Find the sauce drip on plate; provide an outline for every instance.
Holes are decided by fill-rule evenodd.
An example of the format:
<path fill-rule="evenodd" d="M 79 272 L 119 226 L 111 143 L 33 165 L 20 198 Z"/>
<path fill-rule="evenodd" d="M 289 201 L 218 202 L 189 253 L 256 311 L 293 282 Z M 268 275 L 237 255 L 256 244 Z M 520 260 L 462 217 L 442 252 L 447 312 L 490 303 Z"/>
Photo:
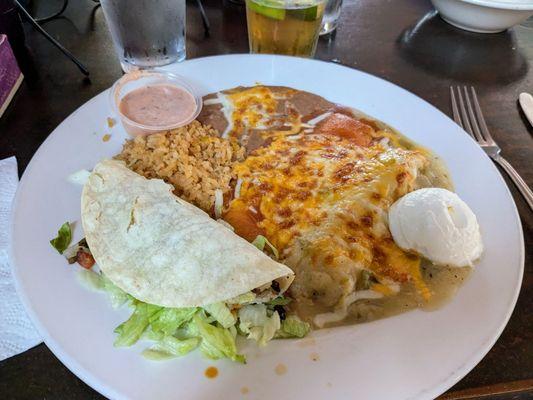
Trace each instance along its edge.
<path fill-rule="evenodd" d="M 204 373 L 206 377 L 212 379 L 217 377 L 218 375 L 218 369 L 215 367 L 211 366 L 207 368 Z"/>
<path fill-rule="evenodd" d="M 192 116 L 196 110 L 196 103 L 193 95 L 184 89 L 175 86 L 164 84 L 157 84 L 138 88 L 126 94 L 121 100 L 119 106 L 120 112 L 126 117 L 132 121 L 149 126 L 160 127 L 174 125 L 186 120 Z"/>
<path fill-rule="evenodd" d="M 278 375 L 283 375 L 287 372 L 287 368 L 284 364 L 280 363 L 276 365 L 275 369 L 275 373 Z"/>

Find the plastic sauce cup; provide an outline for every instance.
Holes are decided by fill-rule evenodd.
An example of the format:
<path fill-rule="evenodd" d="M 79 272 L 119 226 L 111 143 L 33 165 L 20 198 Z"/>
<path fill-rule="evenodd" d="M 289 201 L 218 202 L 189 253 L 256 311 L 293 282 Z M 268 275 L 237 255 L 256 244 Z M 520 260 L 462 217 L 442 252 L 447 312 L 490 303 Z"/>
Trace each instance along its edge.
<path fill-rule="evenodd" d="M 160 70 L 141 70 L 126 74 L 121 78 L 112 86 L 109 97 L 111 108 L 115 114 L 119 116 L 123 126 L 127 133 L 132 137 L 149 135 L 175 129 L 188 124 L 194 120 L 200 112 L 202 107 L 202 98 L 196 95 L 185 79 L 172 73 Z M 135 121 L 123 113 L 120 106 L 124 97 L 133 91 L 141 88 L 156 85 L 172 86 L 189 93 L 194 100 L 195 104 L 195 110 L 189 116 L 170 125 L 146 124 Z"/>

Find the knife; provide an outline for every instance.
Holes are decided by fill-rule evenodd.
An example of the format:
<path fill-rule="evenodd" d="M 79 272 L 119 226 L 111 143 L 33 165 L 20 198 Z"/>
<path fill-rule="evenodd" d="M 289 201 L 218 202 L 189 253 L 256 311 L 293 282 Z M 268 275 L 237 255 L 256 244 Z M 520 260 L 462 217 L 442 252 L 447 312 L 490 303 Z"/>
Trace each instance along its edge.
<path fill-rule="evenodd" d="M 531 125 L 533 126 L 533 97 L 531 94 L 523 92 L 519 96 L 519 102 L 523 111 Z"/>

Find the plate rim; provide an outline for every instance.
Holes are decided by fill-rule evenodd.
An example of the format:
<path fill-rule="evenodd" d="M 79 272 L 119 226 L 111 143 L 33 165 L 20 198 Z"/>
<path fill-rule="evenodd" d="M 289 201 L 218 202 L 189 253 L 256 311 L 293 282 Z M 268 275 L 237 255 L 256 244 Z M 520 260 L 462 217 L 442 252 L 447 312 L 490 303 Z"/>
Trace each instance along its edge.
<path fill-rule="evenodd" d="M 19 182 L 15 196 L 12 202 L 12 208 L 8 221 L 8 260 L 11 266 L 16 290 L 30 319 L 41 336 L 44 343 L 63 365 L 86 384 L 104 396 L 114 399 L 124 398 L 124 394 L 118 392 L 79 364 L 76 359 L 67 354 L 50 334 L 32 308 L 28 296 L 23 288 L 14 252 L 14 218 L 18 205 L 18 199 L 26 180 L 25 178 L 33 168 L 32 162 L 40 153 L 44 152 L 50 138 L 69 118 L 73 117 L 88 105 L 94 102 L 110 90 L 107 88 L 94 96 L 78 107 L 57 125 L 40 145 L 28 163 Z M 512 299 L 506 307 L 507 311 L 494 333 L 467 356 L 461 366 L 453 371 L 445 378 L 441 382 L 420 390 L 408 399 L 432 399 L 445 392 L 472 371 L 492 348 L 503 332 L 513 313 L 522 287 L 525 264 L 525 251 L 523 229 L 520 216 L 509 186 L 496 166 L 490 161 L 493 168 L 498 172 L 497 176 L 503 185 L 506 193 L 512 204 L 512 210 L 519 233 L 518 253 L 519 265 L 518 278 Z M 424 99 L 395 83 L 365 71 L 342 64 L 316 59 L 303 59 L 304 62 L 330 64 L 336 68 L 341 68 L 364 75 L 401 90 L 403 94 L 414 97 L 420 102 L 424 103 L 452 122 L 451 118 L 441 110 Z M 172 70 L 186 63 L 203 62 L 210 59 L 250 57 L 262 58 L 266 60 L 283 59 L 295 59 L 296 57 L 277 55 L 238 53 L 234 54 L 213 55 L 189 59 L 181 63 L 168 65 L 162 68 Z M 488 158 L 486 154 L 480 149 L 482 156 Z M 463 129 L 469 140 L 473 140 Z"/>

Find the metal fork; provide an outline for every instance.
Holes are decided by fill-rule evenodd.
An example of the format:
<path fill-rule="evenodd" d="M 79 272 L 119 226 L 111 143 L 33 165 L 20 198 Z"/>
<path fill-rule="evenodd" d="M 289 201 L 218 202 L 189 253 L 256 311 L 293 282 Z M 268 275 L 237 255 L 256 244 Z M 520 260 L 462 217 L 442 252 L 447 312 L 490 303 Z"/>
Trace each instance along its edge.
<path fill-rule="evenodd" d="M 491 159 L 502 167 L 514 183 L 527 202 L 531 210 L 533 210 L 533 193 L 526 183 L 511 165 L 500 155 L 501 149 L 493 139 L 488 129 L 480 107 L 474 87 L 470 87 L 470 92 L 466 86 L 458 87 L 450 87 L 453 116 L 455 122 L 463 128 L 479 145 Z"/>

